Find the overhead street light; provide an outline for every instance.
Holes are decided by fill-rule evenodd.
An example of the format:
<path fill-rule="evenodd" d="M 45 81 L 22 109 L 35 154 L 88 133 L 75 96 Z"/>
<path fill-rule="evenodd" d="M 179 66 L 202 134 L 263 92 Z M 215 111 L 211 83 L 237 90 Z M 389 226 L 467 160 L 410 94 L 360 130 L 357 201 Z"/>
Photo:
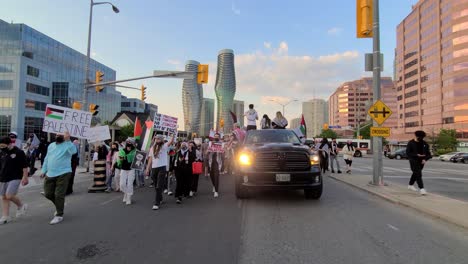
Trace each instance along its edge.
<path fill-rule="evenodd" d="M 283 117 L 285 114 L 285 106 L 286 106 L 293 102 L 300 101 L 297 99 L 293 99 L 284 104 L 275 99 L 270 99 L 269 101 L 275 102 L 283 107 L 283 112 L 282 110 Z"/>

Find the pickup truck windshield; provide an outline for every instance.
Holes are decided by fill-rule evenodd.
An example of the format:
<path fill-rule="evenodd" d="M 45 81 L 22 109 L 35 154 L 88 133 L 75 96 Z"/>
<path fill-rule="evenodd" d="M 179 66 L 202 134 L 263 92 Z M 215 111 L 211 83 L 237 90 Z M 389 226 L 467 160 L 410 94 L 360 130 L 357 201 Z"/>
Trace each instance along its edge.
<path fill-rule="evenodd" d="M 245 143 L 248 144 L 276 143 L 284 143 L 301 144 L 301 142 L 297 135 L 293 131 L 289 130 L 269 129 L 267 130 L 252 130 L 247 133 L 247 137 Z"/>

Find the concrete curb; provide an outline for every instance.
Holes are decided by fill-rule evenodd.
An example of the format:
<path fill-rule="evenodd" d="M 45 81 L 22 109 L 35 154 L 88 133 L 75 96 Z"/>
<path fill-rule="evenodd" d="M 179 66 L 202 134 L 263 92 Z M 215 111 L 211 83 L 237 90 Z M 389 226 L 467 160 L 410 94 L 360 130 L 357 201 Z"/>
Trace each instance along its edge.
<path fill-rule="evenodd" d="M 433 210 L 419 206 L 415 203 L 390 195 L 379 192 L 377 189 L 373 190 L 371 189 L 376 187 L 370 185 L 362 186 L 358 184 L 340 178 L 333 175 L 329 175 L 329 177 L 335 180 L 364 191 L 368 193 L 381 198 L 392 203 L 404 206 L 412 209 L 419 212 L 455 225 L 462 228 L 468 229 L 468 219 L 461 219 Z M 451 199 L 457 201 L 459 200 Z"/>

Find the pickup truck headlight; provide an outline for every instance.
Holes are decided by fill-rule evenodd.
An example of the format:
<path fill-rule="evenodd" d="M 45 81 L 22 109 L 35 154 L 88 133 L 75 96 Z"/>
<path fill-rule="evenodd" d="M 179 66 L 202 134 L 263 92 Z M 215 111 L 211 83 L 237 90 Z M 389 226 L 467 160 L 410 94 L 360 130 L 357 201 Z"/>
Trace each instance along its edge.
<path fill-rule="evenodd" d="M 239 160 L 240 164 L 246 166 L 250 166 L 251 164 L 251 160 L 252 160 L 250 155 L 246 153 L 241 153 L 239 157 Z"/>
<path fill-rule="evenodd" d="M 310 157 L 310 161 L 311 165 L 318 165 L 319 163 L 319 156 L 317 155 L 311 155 Z"/>

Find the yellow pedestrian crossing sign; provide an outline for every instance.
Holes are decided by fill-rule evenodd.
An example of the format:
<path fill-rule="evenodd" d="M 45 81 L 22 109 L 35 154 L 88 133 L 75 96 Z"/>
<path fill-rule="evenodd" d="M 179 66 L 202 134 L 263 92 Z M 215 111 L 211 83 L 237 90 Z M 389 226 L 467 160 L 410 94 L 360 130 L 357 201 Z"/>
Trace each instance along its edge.
<path fill-rule="evenodd" d="M 391 109 L 387 106 L 382 102 L 382 101 L 378 100 L 369 108 L 368 112 L 369 116 L 380 125 L 384 123 L 386 119 L 390 117 L 392 113 Z"/>

